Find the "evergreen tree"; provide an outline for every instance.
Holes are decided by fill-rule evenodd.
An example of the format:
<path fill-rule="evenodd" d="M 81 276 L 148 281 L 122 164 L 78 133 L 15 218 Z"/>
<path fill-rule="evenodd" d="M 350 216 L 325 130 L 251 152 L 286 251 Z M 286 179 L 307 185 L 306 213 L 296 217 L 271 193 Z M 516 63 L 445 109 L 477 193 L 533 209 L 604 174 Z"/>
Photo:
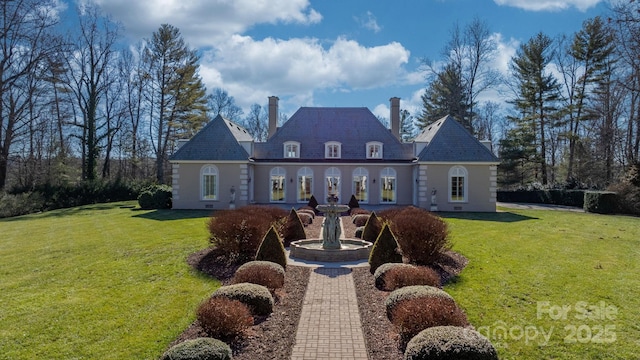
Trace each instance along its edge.
<path fill-rule="evenodd" d="M 180 33 L 179 29 L 168 24 L 162 24 L 149 40 L 144 59 L 151 79 L 151 88 L 147 96 L 150 102 L 149 106 L 151 110 L 149 114 L 153 132 L 153 145 L 156 158 L 156 178 L 159 183 L 164 183 L 164 166 L 167 159 L 171 144 L 180 136 L 188 137 L 196 131 L 206 120 L 206 91 L 198 73 L 198 56 L 195 50 L 191 50 L 185 42 Z"/>
<path fill-rule="evenodd" d="M 541 184 L 548 184 L 547 163 L 547 139 L 550 128 L 555 125 L 554 120 L 557 115 L 556 103 L 560 96 L 558 83 L 552 74 L 546 70 L 553 55 L 551 47 L 552 39 L 540 32 L 519 48 L 511 63 L 512 73 L 515 79 L 518 93 L 516 99 L 512 101 L 516 108 L 522 114 L 516 124 L 521 132 L 531 132 L 537 149 L 537 159 L 539 166 Z"/>
<path fill-rule="evenodd" d="M 416 120 L 416 125 L 421 130 L 443 117 L 449 115 L 453 116 L 456 120 L 462 122 L 465 127 L 471 131 L 471 124 L 467 121 L 470 119 L 468 101 L 462 81 L 460 69 L 453 64 L 448 64 L 442 71 L 437 74 L 435 79 L 430 83 L 422 97 L 423 107 L 421 115 Z"/>

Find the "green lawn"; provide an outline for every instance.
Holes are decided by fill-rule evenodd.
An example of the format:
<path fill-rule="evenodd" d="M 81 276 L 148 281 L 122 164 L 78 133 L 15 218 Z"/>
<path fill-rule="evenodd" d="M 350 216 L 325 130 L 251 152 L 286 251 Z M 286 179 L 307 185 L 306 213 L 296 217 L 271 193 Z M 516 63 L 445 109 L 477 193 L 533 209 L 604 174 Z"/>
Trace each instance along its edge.
<path fill-rule="evenodd" d="M 471 323 L 497 346 L 501 359 L 636 359 L 640 343 L 640 218 L 550 211 L 522 211 L 500 209 L 507 212 L 492 214 L 443 214 L 450 226 L 454 249 L 471 260 L 457 281 L 445 288 L 465 310 Z"/>
<path fill-rule="evenodd" d="M 143 211 L 130 208 L 134 203 L 128 202 L 81 207 L 0 220 L 0 359 L 157 359 L 171 342 L 194 320 L 196 306 L 218 287 L 218 283 L 192 270 L 185 261 L 188 255 L 208 246 L 206 226 L 207 211 Z"/>

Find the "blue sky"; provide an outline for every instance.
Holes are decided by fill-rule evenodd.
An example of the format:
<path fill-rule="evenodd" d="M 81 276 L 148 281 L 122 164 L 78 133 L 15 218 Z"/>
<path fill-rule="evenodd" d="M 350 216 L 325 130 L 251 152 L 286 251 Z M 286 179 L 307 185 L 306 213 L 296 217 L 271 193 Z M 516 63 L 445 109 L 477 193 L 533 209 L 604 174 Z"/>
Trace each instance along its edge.
<path fill-rule="evenodd" d="M 377 115 L 388 117 L 389 98 L 397 96 L 402 99 L 401 107 L 415 113 L 419 110 L 421 94 L 425 86 L 424 73 L 420 70 L 421 59 L 442 60 L 441 52 L 454 25 L 465 26 L 476 17 L 486 22 L 498 43 L 500 50 L 493 66 L 506 72 L 508 62 L 519 45 L 541 31 L 552 37 L 562 34 L 572 34 L 579 30 L 584 20 L 607 12 L 608 0 L 400 0 L 396 1 L 380 0 L 264 0 L 78 0 L 84 2 L 95 2 L 124 25 L 126 38 L 133 43 L 149 36 L 164 22 L 178 27 L 189 45 L 202 51 L 201 74 L 208 89 L 220 87 L 228 91 L 245 110 L 253 103 L 266 104 L 268 95 L 279 96 L 281 111 L 290 115 L 301 106 L 366 106 Z M 496 95 L 487 94 L 486 98 L 499 101 Z"/>

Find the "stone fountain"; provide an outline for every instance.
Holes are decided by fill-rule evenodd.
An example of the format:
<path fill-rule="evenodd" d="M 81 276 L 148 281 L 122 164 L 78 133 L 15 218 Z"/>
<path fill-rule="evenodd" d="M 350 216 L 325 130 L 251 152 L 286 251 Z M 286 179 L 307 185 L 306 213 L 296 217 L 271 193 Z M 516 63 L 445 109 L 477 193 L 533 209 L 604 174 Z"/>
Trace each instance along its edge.
<path fill-rule="evenodd" d="M 327 200 L 327 204 L 317 206 L 317 210 L 323 213 L 325 217 L 322 229 L 322 235 L 321 239 L 307 239 L 292 242 L 290 248 L 290 256 L 294 258 L 313 261 L 332 262 L 354 261 L 368 259 L 372 243 L 358 239 L 348 238 L 342 237 L 341 213 L 348 211 L 349 207 L 345 205 L 338 204 L 338 198 L 334 195 L 330 195 Z"/>

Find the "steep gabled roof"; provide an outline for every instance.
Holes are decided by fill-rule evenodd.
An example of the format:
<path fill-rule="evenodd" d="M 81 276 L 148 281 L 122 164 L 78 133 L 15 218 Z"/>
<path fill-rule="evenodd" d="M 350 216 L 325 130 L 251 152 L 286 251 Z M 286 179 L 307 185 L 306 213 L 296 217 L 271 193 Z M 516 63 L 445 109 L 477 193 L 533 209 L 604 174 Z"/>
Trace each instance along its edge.
<path fill-rule="evenodd" d="M 366 159 L 366 143 L 375 141 L 383 144 L 383 160 L 410 160 L 414 158 L 411 144 L 403 144 L 366 108 L 342 108 L 302 107 L 281 127 L 274 134 L 266 143 L 255 143 L 255 161 L 283 159 L 283 144 L 288 141 L 295 141 L 300 143 L 300 160 L 325 160 L 325 143 L 332 141 L 341 142 L 341 161 L 354 160 L 360 161 Z"/>
<path fill-rule="evenodd" d="M 418 156 L 418 160 L 424 162 L 498 162 L 498 160 L 492 152 L 463 127 L 460 123 L 450 116 L 446 116 L 430 125 L 420 134 L 416 137 L 415 142 L 428 143 Z"/>
<path fill-rule="evenodd" d="M 171 156 L 169 160 L 176 161 L 200 161 L 221 160 L 225 161 L 242 160 L 248 160 L 249 155 L 239 142 L 252 141 L 252 138 L 244 128 L 218 115 L 201 129 L 191 140 L 186 143 Z"/>

